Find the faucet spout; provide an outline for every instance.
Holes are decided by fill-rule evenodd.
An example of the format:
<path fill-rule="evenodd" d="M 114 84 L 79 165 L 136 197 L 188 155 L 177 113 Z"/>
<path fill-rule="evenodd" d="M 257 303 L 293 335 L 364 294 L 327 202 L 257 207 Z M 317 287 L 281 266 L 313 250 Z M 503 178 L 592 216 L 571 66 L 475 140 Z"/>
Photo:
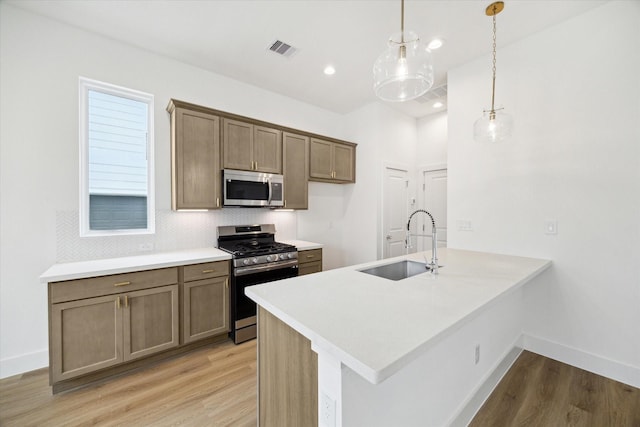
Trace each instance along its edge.
<path fill-rule="evenodd" d="M 423 209 L 418 209 L 412 213 L 409 217 L 406 229 L 406 233 L 405 248 L 411 248 L 410 227 L 411 221 L 414 215 L 420 212 L 428 215 L 431 220 L 432 226 L 432 256 L 431 261 L 427 264 L 433 274 L 438 274 L 438 270 L 437 245 L 437 231 L 435 221 L 432 215 L 427 211 Z"/>

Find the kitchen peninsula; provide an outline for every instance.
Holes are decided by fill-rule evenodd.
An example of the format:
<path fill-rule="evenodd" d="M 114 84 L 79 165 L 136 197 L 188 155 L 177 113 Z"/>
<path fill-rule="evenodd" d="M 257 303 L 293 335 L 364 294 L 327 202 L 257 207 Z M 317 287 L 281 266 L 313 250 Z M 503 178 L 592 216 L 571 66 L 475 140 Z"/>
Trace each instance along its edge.
<path fill-rule="evenodd" d="M 403 259 L 423 261 L 423 253 L 348 267 L 247 288 L 246 294 L 259 304 L 258 334 L 259 360 L 259 425 L 389 426 L 435 426 L 455 424 L 477 391 L 493 378 L 492 373 L 505 371 L 518 354 L 524 322 L 523 286 L 550 266 L 552 262 L 545 260 L 450 249 L 443 249 L 439 254 L 442 267 L 437 276 L 427 272 L 395 282 L 359 271 Z"/>

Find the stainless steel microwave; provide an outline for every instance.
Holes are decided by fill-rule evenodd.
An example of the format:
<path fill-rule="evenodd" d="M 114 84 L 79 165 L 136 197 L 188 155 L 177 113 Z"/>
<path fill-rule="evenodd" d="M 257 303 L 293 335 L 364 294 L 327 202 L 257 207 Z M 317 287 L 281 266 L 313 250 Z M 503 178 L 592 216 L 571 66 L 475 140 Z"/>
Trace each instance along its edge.
<path fill-rule="evenodd" d="M 223 206 L 230 206 L 259 207 L 282 207 L 284 204 L 284 191 L 283 175 L 226 169 L 223 169 Z"/>

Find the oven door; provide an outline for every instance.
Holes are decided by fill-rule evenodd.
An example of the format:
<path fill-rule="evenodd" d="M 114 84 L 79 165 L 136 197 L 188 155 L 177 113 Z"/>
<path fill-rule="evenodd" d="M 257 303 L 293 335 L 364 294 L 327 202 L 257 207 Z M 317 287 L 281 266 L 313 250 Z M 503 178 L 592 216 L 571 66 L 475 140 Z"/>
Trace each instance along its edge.
<path fill-rule="evenodd" d="M 232 170 L 225 169 L 223 172 L 223 203 L 225 206 L 278 207 L 283 205 L 283 179 L 282 175 Z"/>
<path fill-rule="evenodd" d="M 232 337 L 236 343 L 238 343 L 255 337 L 256 314 L 257 314 L 255 302 L 245 295 L 245 288 L 251 286 L 287 278 L 296 277 L 298 274 L 298 264 L 276 269 L 269 269 L 262 271 L 248 273 L 244 273 L 241 269 L 234 269 L 231 280 L 231 305 Z M 235 275 L 235 270 L 240 270 L 240 275 Z"/>

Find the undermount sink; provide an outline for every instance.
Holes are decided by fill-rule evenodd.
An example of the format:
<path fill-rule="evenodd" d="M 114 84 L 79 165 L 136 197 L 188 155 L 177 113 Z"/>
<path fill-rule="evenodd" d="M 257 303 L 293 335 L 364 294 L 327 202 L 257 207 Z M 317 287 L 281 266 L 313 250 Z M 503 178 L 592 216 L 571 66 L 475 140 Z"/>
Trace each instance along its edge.
<path fill-rule="evenodd" d="M 379 277 L 395 281 L 401 280 L 409 277 L 430 271 L 430 270 L 425 263 L 407 260 L 402 261 L 361 270 L 358 271 Z"/>

